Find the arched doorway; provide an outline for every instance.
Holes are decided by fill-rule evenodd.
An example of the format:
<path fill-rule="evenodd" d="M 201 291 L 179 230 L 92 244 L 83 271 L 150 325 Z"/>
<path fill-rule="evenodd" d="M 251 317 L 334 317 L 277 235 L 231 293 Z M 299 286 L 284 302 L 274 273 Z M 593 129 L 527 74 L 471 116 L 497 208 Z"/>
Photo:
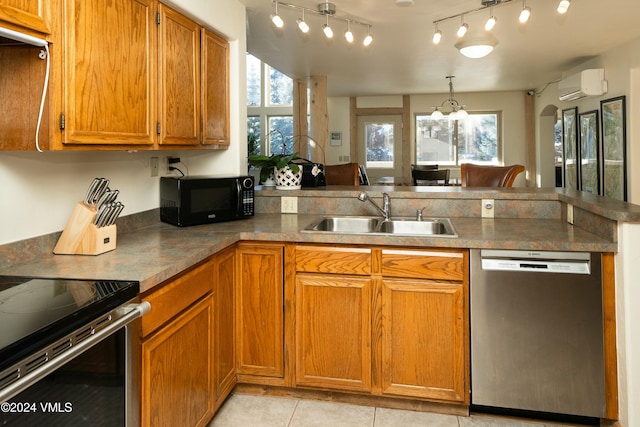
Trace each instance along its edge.
<path fill-rule="evenodd" d="M 561 121 L 560 112 L 557 106 L 553 105 L 548 105 L 540 112 L 538 133 L 539 135 L 538 168 L 537 187 L 562 187 L 562 143 L 561 132 L 562 128 Z"/>

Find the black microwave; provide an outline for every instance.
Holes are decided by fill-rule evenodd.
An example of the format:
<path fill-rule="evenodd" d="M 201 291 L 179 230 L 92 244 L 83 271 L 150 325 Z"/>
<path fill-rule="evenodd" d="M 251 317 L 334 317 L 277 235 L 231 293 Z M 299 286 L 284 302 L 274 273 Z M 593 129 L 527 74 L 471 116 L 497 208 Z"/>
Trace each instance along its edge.
<path fill-rule="evenodd" d="M 254 182 L 252 176 L 226 177 L 210 177 L 194 176 L 192 177 L 161 177 L 160 184 L 160 215 L 161 221 L 178 226 L 188 226 L 248 218 L 254 216 Z"/>

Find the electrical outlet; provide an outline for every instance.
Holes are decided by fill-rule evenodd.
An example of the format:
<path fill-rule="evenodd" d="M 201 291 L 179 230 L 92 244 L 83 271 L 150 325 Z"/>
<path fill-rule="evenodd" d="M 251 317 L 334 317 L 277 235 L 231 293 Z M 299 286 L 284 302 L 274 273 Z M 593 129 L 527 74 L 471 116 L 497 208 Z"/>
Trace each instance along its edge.
<path fill-rule="evenodd" d="M 572 204 L 568 204 L 567 207 L 567 221 L 568 223 L 573 225 L 574 223 L 574 207 Z"/>
<path fill-rule="evenodd" d="M 149 166 L 150 164 L 150 176 L 153 177 L 157 177 L 159 174 L 159 158 L 157 157 L 152 157 L 151 156 Z"/>
<path fill-rule="evenodd" d="M 298 209 L 297 197 L 281 197 L 281 213 L 297 213 Z"/>
<path fill-rule="evenodd" d="M 482 199 L 482 210 L 481 210 L 483 219 L 484 218 L 493 218 L 494 216 L 494 200 L 492 199 Z"/>
<path fill-rule="evenodd" d="M 169 176 L 173 174 L 171 172 L 168 167 L 172 165 L 169 163 L 169 159 L 171 159 L 174 157 L 169 156 L 161 158 L 160 161 L 160 170 L 162 174 L 162 176 Z"/>

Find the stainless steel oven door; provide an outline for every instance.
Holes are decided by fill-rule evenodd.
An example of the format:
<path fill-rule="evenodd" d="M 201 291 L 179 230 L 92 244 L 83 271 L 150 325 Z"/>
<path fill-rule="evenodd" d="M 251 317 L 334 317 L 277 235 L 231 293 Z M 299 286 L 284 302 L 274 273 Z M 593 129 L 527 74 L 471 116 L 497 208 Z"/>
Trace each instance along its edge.
<path fill-rule="evenodd" d="M 98 330 L 83 328 L 49 346 L 17 365 L 16 380 L 0 390 L 0 425 L 25 427 L 45 425 L 123 427 L 139 426 L 140 328 L 140 316 L 147 312 L 150 307 L 147 302 L 139 304 L 128 304 L 104 316 L 112 318 L 110 324 Z M 69 348 L 56 356 L 55 351 L 61 351 L 65 345 Z M 6 372 L 0 380 L 7 383 Z M 104 315 L 92 323 L 102 321 Z M 23 375 L 31 367 L 41 364 Z M 81 334 L 90 335 L 83 339 Z"/>

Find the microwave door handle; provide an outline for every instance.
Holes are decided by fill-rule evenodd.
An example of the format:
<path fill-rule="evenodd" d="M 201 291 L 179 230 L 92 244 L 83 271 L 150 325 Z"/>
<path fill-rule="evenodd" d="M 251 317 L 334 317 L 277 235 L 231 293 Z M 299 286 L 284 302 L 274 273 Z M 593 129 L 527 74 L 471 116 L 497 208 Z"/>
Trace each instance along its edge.
<path fill-rule="evenodd" d="M 236 214 L 238 214 L 243 211 L 242 208 L 242 189 L 241 184 L 239 179 L 236 179 L 235 182 L 236 186 L 237 204 L 236 210 Z"/>

